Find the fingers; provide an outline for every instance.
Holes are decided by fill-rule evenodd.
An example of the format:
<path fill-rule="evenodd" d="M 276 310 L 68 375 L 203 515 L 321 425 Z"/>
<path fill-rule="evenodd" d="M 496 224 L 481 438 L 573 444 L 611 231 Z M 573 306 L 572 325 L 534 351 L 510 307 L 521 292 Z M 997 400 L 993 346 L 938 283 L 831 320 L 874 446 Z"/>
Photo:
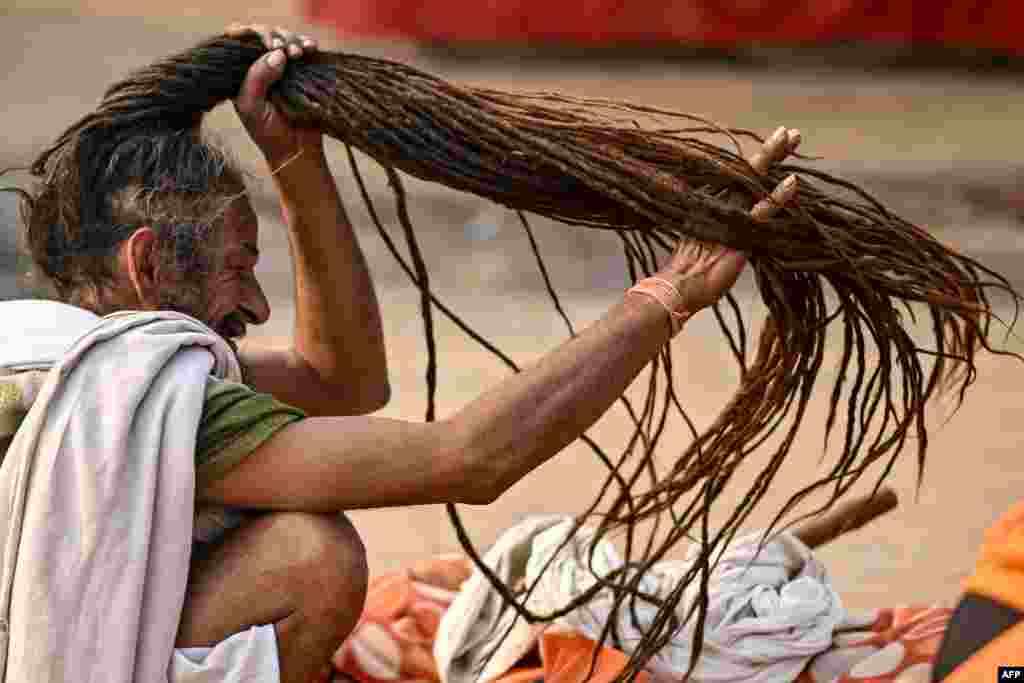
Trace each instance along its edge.
<path fill-rule="evenodd" d="M 697 240 L 684 238 L 680 242 L 668 267 L 682 283 L 687 299 L 687 307 L 693 312 L 714 303 L 734 284 L 746 266 L 747 258 L 742 252 L 716 245 L 706 245 Z M 773 165 L 783 160 L 797 148 L 801 141 L 801 136 L 798 130 L 779 127 L 747 161 L 757 173 L 767 173 Z M 752 218 L 759 222 L 767 222 L 798 195 L 799 185 L 797 175 L 789 175 L 775 187 L 768 197 L 758 202 L 750 211 Z"/>
<path fill-rule="evenodd" d="M 760 201 L 751 209 L 750 213 L 753 219 L 760 222 L 767 221 L 787 204 L 791 202 L 796 195 L 799 187 L 799 183 L 796 175 L 789 175 L 770 193 L 769 197 Z"/>
<path fill-rule="evenodd" d="M 773 165 L 779 163 L 796 150 L 803 139 L 799 130 L 780 127 L 764 141 L 761 148 L 747 160 L 757 173 L 767 173 Z M 750 211 L 752 217 L 758 221 L 767 221 L 783 207 L 793 200 L 799 188 L 796 175 L 791 175 L 786 178 L 772 191 L 768 197 L 758 202 Z"/>
<path fill-rule="evenodd" d="M 779 163 L 796 150 L 802 140 L 801 132 L 796 129 L 788 129 L 780 126 L 762 145 L 762 147 L 749 157 L 748 162 L 755 171 L 764 174 L 775 164 Z"/>
<path fill-rule="evenodd" d="M 249 69 L 245 80 L 236 99 L 236 106 L 241 114 L 259 110 L 268 93 L 269 89 L 283 74 L 286 58 L 282 50 L 274 50 L 255 61 Z"/>
<path fill-rule="evenodd" d="M 274 27 L 264 24 L 243 24 L 236 22 L 226 27 L 225 34 L 230 37 L 237 38 L 252 33 L 259 35 L 265 48 L 269 50 L 282 50 L 291 58 L 298 58 L 316 51 L 318 47 L 317 42 L 311 37 L 297 33 L 281 27 Z"/>
<path fill-rule="evenodd" d="M 277 27 L 270 32 L 270 37 L 271 43 L 269 48 L 274 50 L 283 49 L 291 59 L 302 57 L 307 49 L 311 51 L 315 50 L 315 41 L 305 36 L 301 36 L 281 27 Z"/>
<path fill-rule="evenodd" d="M 271 86 L 283 75 L 285 65 L 288 59 L 298 59 L 317 50 L 318 46 L 315 40 L 280 27 L 274 27 L 264 24 L 247 24 L 234 23 L 227 27 L 225 34 L 235 38 L 254 33 L 259 36 L 263 44 L 270 52 L 259 59 L 251 66 L 236 101 L 239 112 L 243 115 L 262 110 L 262 105 Z"/>

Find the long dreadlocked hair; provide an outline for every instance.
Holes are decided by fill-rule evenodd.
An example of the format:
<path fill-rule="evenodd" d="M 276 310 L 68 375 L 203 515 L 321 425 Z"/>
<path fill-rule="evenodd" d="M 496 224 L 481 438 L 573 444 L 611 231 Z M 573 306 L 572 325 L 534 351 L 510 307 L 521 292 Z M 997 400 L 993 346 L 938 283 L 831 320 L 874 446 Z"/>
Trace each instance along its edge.
<path fill-rule="evenodd" d="M 351 168 L 379 232 L 419 291 L 428 352 L 426 420 L 433 420 L 437 376 L 434 313 L 444 315 L 515 371 L 517 364 L 463 321 L 434 294 L 409 216 L 400 172 L 478 195 L 519 212 L 554 304 L 562 312 L 525 215 L 529 212 L 574 225 L 613 231 L 621 241 L 631 279 L 649 275 L 682 236 L 723 244 L 747 253 L 768 316 L 749 355 L 746 325 L 731 295 L 714 312 L 742 374 L 738 390 L 714 422 L 700 433 L 690 424 L 673 390 L 671 346 L 651 363 L 646 398 L 638 408 L 622 397 L 636 431 L 621 454 L 612 458 L 585 434 L 582 438 L 608 468 L 607 479 L 577 525 L 600 510 L 596 541 L 616 530 L 625 534 L 626 562 L 622 570 L 598 579 L 591 590 L 555 614 L 535 614 L 483 564 L 454 506 L 447 508 L 461 544 L 522 619 L 545 621 L 588 601 L 598 590 L 612 590 L 619 610 L 633 600 L 655 600 L 638 589 L 643 572 L 684 538 L 700 541 L 699 557 L 676 589 L 659 602 L 658 616 L 634 650 L 621 679 L 632 678 L 687 620 L 695 618 L 697 661 L 713 561 L 762 498 L 790 450 L 824 365 L 828 328 L 839 326 L 842 338 L 825 431 L 841 433 L 841 446 L 833 467 L 814 484 L 793 494 L 776 516 L 773 528 L 814 490 L 827 489 L 827 510 L 875 463 L 887 474 L 908 440 L 915 440 L 920 478 L 928 442 L 924 411 L 931 396 L 946 388 L 960 401 L 975 377 L 975 356 L 980 349 L 990 350 L 991 292 L 1004 291 L 1017 307 L 1020 298 L 1005 278 L 932 238 L 926 231 L 896 216 L 857 186 L 813 169 L 787 163 L 757 174 L 740 153 L 740 139 L 761 141 L 758 135 L 666 109 L 551 93 L 517 94 L 454 85 L 400 63 L 351 54 L 320 52 L 289 63 L 271 98 L 294 124 L 318 127 L 347 146 Z M 58 178 L 80 178 L 86 171 L 76 165 L 80 150 L 102 144 L 108 156 L 141 132 L 193 130 L 208 110 L 237 94 L 250 65 L 266 51 L 255 34 L 239 38 L 216 37 L 138 71 L 109 89 L 98 107 L 65 132 L 31 167 L 44 185 Z M 384 165 L 412 259 L 407 261 L 377 215 L 351 149 L 355 147 Z M 713 504 L 744 459 L 760 448 L 769 459 L 743 498 L 717 529 L 709 524 Z M 794 202 L 764 223 L 755 223 L 745 210 L 793 172 L 803 179 Z M 695 437 L 666 471 L 658 471 L 654 455 L 668 420 L 685 418 Z M 919 346 L 908 328 L 921 308 L 930 324 L 931 348 Z M 638 523 L 659 520 L 665 513 L 672 522 L 642 544 L 636 537 Z M 64 212 L 80 212 L 84 194 L 62 197 Z M 696 582 L 698 599 L 682 610 L 684 589 Z M 732 144 L 732 150 L 707 141 L 715 136 Z"/>

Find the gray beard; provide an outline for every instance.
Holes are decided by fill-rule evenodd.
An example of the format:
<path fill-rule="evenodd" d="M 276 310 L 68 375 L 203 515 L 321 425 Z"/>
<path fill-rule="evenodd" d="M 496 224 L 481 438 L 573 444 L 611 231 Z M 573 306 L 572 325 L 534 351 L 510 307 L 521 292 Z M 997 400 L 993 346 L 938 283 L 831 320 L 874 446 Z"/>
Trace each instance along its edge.
<path fill-rule="evenodd" d="M 174 281 L 161 284 L 159 305 L 162 310 L 169 310 L 188 315 L 213 328 L 216 322 L 205 317 L 204 312 L 209 310 L 209 296 L 206 287 L 202 284 L 186 280 L 177 276 Z"/>

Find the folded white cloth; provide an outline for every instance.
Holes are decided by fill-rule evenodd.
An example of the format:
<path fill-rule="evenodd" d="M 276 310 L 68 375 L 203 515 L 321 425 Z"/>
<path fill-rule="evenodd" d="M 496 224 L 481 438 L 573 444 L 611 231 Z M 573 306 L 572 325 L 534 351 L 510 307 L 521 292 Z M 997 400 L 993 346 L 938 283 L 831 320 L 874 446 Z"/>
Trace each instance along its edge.
<path fill-rule="evenodd" d="M 279 660 L 277 656 L 276 633 L 273 625 L 260 625 L 232 636 L 211 647 L 184 648 L 176 650 L 171 667 L 170 679 L 175 683 L 260 683 L 280 680 Z"/>
<path fill-rule="evenodd" d="M 5 321 L 0 370 L 51 369 L 12 441 L 0 472 L 0 679 L 11 683 L 81 681 L 100 683 L 159 683 L 185 671 L 193 682 L 279 681 L 273 627 L 235 637 L 204 653 L 174 650 L 188 574 L 194 506 L 195 440 L 209 375 L 240 381 L 239 364 L 227 343 L 199 321 L 177 313 L 122 313 L 99 319 L 87 312 L 52 302 L 0 302 L 0 318 Z"/>

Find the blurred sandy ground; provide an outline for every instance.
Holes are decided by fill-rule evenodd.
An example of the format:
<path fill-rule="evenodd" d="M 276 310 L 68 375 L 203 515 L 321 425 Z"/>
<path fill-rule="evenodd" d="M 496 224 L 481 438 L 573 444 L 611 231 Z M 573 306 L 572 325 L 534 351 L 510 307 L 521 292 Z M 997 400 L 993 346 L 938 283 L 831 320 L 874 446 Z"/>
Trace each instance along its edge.
<path fill-rule="evenodd" d="M 278 21 L 313 30 L 324 46 L 383 55 L 410 62 L 451 79 L 502 88 L 560 90 L 670 106 L 767 133 L 781 123 L 804 130 L 805 153 L 824 157 L 817 167 L 863 183 L 902 214 L 919 221 L 1022 284 L 1017 263 L 1024 241 L 1018 216 L 1001 204 L 985 209 L 969 200 L 976 195 L 1011 199 L 1022 179 L 1024 98 L 1017 80 L 980 74 L 834 68 L 813 59 L 753 66 L 680 59 L 503 59 L 448 58 L 404 45 L 344 41 L 325 27 L 307 27 L 287 0 L 240 1 L 155 3 L 120 0 L 9 0 L 0 17 L 0 63 L 4 64 L 0 129 L 0 167 L 28 163 L 32 154 L 93 105 L 109 82 L 157 57 L 186 47 L 236 19 Z M 989 522 L 1024 493 L 1024 469 L 1018 449 L 1024 429 L 1023 366 L 1012 359 L 986 356 L 965 406 L 949 423 L 933 432 L 923 487 L 916 491 L 916 465 L 911 451 L 897 464 L 892 480 L 903 500 L 900 509 L 864 531 L 851 535 L 821 552 L 848 603 L 854 607 L 954 601 Z M 547 302 L 515 217 L 468 196 L 412 181 L 412 208 L 440 296 L 517 360 L 527 363 L 564 339 L 564 330 Z M 330 144 L 337 175 L 378 284 L 389 348 L 394 399 L 382 416 L 421 419 L 425 360 L 417 297 L 373 230 L 344 164 L 341 146 Z M 602 469 L 587 449 L 574 446 L 527 478 L 492 507 L 462 509 L 475 537 L 483 546 L 525 514 L 580 511 L 602 481 Z M 614 238 L 540 223 L 536 225 L 550 268 L 578 325 L 596 318 L 620 295 L 625 271 Z M 210 123 L 254 173 L 253 196 L 263 220 L 261 273 L 276 304 L 275 318 L 259 335 L 278 342 L 289 333 L 292 312 L 287 246 L 266 174 L 228 110 L 216 112 Z M 429 553 L 458 548 L 441 507 L 355 512 L 377 574 Z M 678 388 L 697 423 L 706 424 L 727 400 L 736 378 L 735 368 L 710 318 L 695 320 L 676 343 Z M 505 375 L 502 367 L 442 320 L 439 408 L 447 416 Z M 781 470 L 773 492 L 752 519 L 751 526 L 765 523 L 784 498 L 830 463 L 819 463 L 823 404 L 815 404 L 795 456 Z M 615 408 L 592 433 L 614 453 L 629 433 L 622 411 Z M 372 192 L 390 222 L 389 195 L 379 174 L 366 162 Z M 754 321 L 762 316 L 745 281 L 737 290 Z M 685 435 L 675 431 L 663 450 L 666 460 L 685 445 Z M 739 485 L 720 504 L 724 514 L 739 494 Z M 755 469 L 752 463 L 738 475 L 747 482 Z"/>

